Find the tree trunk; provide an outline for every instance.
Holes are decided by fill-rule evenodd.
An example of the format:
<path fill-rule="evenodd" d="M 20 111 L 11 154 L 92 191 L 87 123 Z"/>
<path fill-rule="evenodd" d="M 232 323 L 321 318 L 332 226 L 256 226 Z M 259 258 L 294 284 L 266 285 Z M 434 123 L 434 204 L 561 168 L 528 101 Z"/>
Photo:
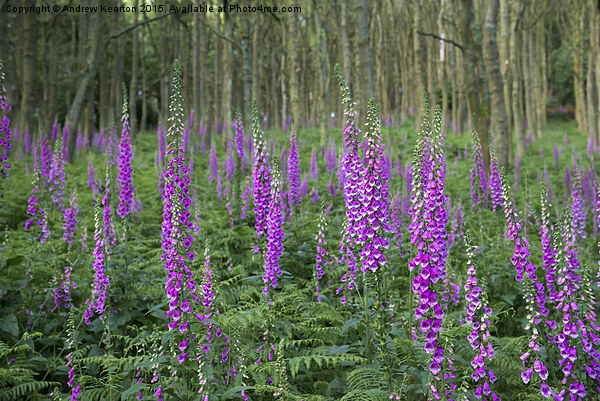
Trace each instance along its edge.
<path fill-rule="evenodd" d="M 44 95 L 43 99 L 44 121 L 44 127 L 43 127 L 46 137 L 50 134 L 52 125 L 56 118 L 56 97 L 58 70 L 58 51 L 51 51 L 50 48 L 55 49 L 57 48 L 57 31 L 55 25 L 57 21 L 56 15 L 53 15 L 49 23 L 50 37 L 50 41 L 45 43 L 45 52 L 48 57 L 46 62 L 47 70 L 47 75 L 45 76 Z"/>
<path fill-rule="evenodd" d="M 103 36 L 104 30 L 104 19 L 102 13 L 89 13 L 89 30 L 90 34 L 89 39 L 90 47 L 87 59 L 87 68 L 79 84 L 75 97 L 67 114 L 65 121 L 65 125 L 69 131 L 68 148 L 68 155 L 70 164 L 74 161 L 76 140 L 77 135 L 73 135 L 76 129 L 84 103 L 85 97 L 94 81 L 104 50 Z M 92 5 L 98 6 L 98 0 L 93 0 Z"/>
<path fill-rule="evenodd" d="M 224 41 L 223 44 L 222 62 L 220 66 L 222 73 L 222 95 L 221 100 L 222 126 L 230 127 L 232 119 L 232 60 L 232 44 L 228 41 Z M 223 33 L 226 37 L 231 38 L 233 20 L 231 15 L 227 12 L 223 14 Z M 226 137 L 225 132 L 222 132 L 223 142 Z M 227 2 L 224 3 L 227 7 Z"/>
<path fill-rule="evenodd" d="M 499 5 L 499 0 L 488 0 L 485 20 L 484 35 L 484 49 L 486 70 L 489 79 L 492 119 L 497 152 L 498 162 L 500 166 L 507 167 L 509 162 L 508 155 L 508 143 L 510 139 L 504 96 L 504 85 L 500 68 L 500 64 L 496 40 L 496 23 Z"/>
<path fill-rule="evenodd" d="M 358 30 L 359 40 L 359 51 L 361 55 L 361 69 L 363 76 L 366 76 L 366 85 L 362 85 L 365 92 L 363 98 L 364 104 L 368 104 L 366 100 L 375 96 L 374 69 L 370 40 L 369 25 L 369 13 L 367 0 L 356 0 L 358 1 L 357 5 L 359 22 Z"/>
<path fill-rule="evenodd" d="M 522 112 L 522 86 L 521 67 L 519 61 L 520 50 L 519 45 L 520 41 L 519 21 L 518 19 L 521 12 L 521 5 L 520 0 L 511 0 L 511 24 L 510 47 L 510 69 L 512 77 L 512 110 L 516 142 L 516 155 L 520 160 L 524 155 L 524 124 Z"/>
<path fill-rule="evenodd" d="M 535 137 L 537 129 L 537 119 L 534 94 L 535 89 L 532 74 L 533 69 L 531 66 L 534 62 L 532 59 L 532 54 L 533 50 L 531 34 L 530 30 L 522 30 L 522 42 L 524 47 L 520 59 L 522 62 L 522 77 L 524 85 L 525 101 L 525 108 L 527 123 L 527 131 L 529 137 L 532 133 Z"/>
<path fill-rule="evenodd" d="M 507 117 L 508 135 L 508 160 L 514 160 L 514 155 L 513 144 L 511 132 L 512 123 L 511 78 L 509 64 L 510 66 L 510 38 L 509 34 L 510 30 L 510 5 L 508 0 L 502 0 L 500 3 L 500 20 L 501 22 L 499 46 L 500 66 L 502 73 L 504 85 L 504 98 Z"/>
<path fill-rule="evenodd" d="M 594 62 L 596 90 L 596 120 L 597 124 L 596 131 L 596 145 L 600 147 L 600 4 L 595 7 L 592 7 L 592 13 L 591 13 L 594 29 L 592 41 L 592 48 L 595 55 L 595 62 Z"/>
<path fill-rule="evenodd" d="M 313 0 L 313 7 L 318 43 L 318 64 L 317 64 L 319 76 L 318 87 L 318 94 L 316 102 L 318 105 L 318 114 L 320 130 L 320 147 L 324 146 L 326 141 L 326 132 L 329 119 L 327 113 L 327 107 L 329 103 L 329 63 L 327 51 L 327 44 L 325 31 L 321 24 L 321 20 L 319 10 L 319 6 L 317 1 Z"/>
<path fill-rule="evenodd" d="M 421 128 L 424 110 L 423 96 L 426 89 L 426 79 L 425 75 L 426 71 L 426 61 L 425 46 L 422 35 L 418 33 L 421 29 L 422 24 L 421 19 L 421 10 L 423 6 L 423 2 L 420 0 L 413 1 L 413 46 L 414 60 L 413 64 L 414 72 L 414 85 L 415 89 L 414 94 L 416 96 L 415 101 L 415 108 L 414 112 L 415 120 L 415 125 L 418 130 Z"/>
<path fill-rule="evenodd" d="M 202 77 L 202 70 L 200 67 L 200 15 L 205 13 L 194 13 L 193 18 L 193 69 L 192 73 L 193 79 L 192 85 L 193 91 L 193 108 L 195 117 L 192 129 L 193 136 L 197 135 L 200 120 L 201 120 L 200 100 L 203 95 L 200 90 L 200 84 Z M 195 6 L 199 6 L 199 0 L 194 0 Z"/>
<path fill-rule="evenodd" d="M 584 72 L 584 46 L 585 20 L 583 11 L 584 7 L 574 7 L 572 21 L 574 28 L 573 53 L 573 69 L 574 81 L 575 103 L 575 110 L 578 129 L 582 131 L 587 131 L 585 115 L 585 105 Z"/>
<path fill-rule="evenodd" d="M 341 28 L 340 32 L 342 48 L 342 69 L 344 76 L 346 82 L 351 91 L 353 83 L 352 74 L 351 54 L 349 37 L 348 32 L 348 22 L 349 18 L 348 14 L 347 1 L 341 1 Z"/>
<path fill-rule="evenodd" d="M 23 29 L 23 53 L 21 103 L 19 108 L 18 121 L 18 128 L 22 134 L 34 127 L 34 117 L 33 113 L 34 107 L 38 104 L 36 95 L 37 83 L 37 27 L 36 14 L 32 13 L 22 13 Z"/>
<path fill-rule="evenodd" d="M 473 8 L 472 0 L 466 0 L 462 2 L 462 8 L 459 14 L 458 26 L 461 27 L 461 31 L 464 59 L 465 75 L 464 73 L 466 96 L 468 105 L 471 116 L 476 120 L 471 119 L 472 124 L 476 125 L 479 138 L 482 149 L 484 166 L 487 173 L 489 171 L 490 158 L 489 151 L 488 127 L 489 123 L 487 106 L 482 108 L 482 99 L 483 95 L 480 85 L 480 65 L 481 61 L 479 51 L 476 52 L 478 35 L 473 25 L 474 21 Z"/>
<path fill-rule="evenodd" d="M 138 87 L 138 71 L 139 35 L 136 29 L 133 32 L 132 45 L 131 78 L 129 88 L 129 117 L 131 136 L 134 140 L 136 135 L 138 126 L 137 109 Z M 137 11 L 139 4 L 138 0 L 135 0 L 134 4 L 136 9 L 134 13 L 134 23 L 137 23 L 138 19 L 138 13 Z"/>
<path fill-rule="evenodd" d="M 147 127 L 148 101 L 148 96 L 149 98 L 147 79 L 146 64 L 146 60 L 145 51 L 142 51 L 141 58 L 142 80 L 142 108 L 140 124 L 140 132 L 145 132 Z M 141 48 L 145 50 L 145 35 L 141 34 Z M 145 14 L 144 12 L 144 19 L 146 19 Z"/>
<path fill-rule="evenodd" d="M 301 70 L 297 47 L 297 30 L 296 13 L 289 13 L 287 17 L 289 18 L 289 27 L 290 29 L 287 38 L 287 43 L 288 49 L 287 53 L 289 63 L 287 69 L 289 72 L 289 89 L 290 103 L 293 119 L 298 123 L 301 117 L 300 102 L 300 94 L 299 79 L 298 75 Z M 307 112 L 304 118 L 308 119 L 309 116 Z M 297 123 L 296 128 L 300 130 L 300 127 Z"/>

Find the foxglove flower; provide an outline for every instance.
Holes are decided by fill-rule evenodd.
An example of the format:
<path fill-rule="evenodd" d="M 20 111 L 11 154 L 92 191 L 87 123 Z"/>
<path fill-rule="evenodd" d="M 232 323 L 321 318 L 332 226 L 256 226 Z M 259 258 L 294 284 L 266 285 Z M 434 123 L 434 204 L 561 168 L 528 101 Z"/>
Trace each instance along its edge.
<path fill-rule="evenodd" d="M 165 184 L 163 202 L 162 246 L 164 252 L 162 256 L 167 274 L 167 280 L 165 286 L 166 293 L 169 300 L 169 309 L 167 313 L 169 331 L 176 329 L 190 339 L 193 338 L 188 330 L 189 321 L 194 312 L 192 307 L 200 300 L 196 293 L 196 285 L 194 274 L 189 267 L 195 256 L 192 246 L 194 239 L 191 235 L 193 224 L 188 220 L 191 216 L 189 209 L 191 202 L 189 195 L 189 187 L 190 181 L 185 161 L 182 136 L 184 128 L 183 104 L 181 80 L 181 66 L 176 59 L 173 76 L 173 90 L 170 107 L 171 115 L 169 119 L 170 125 L 167 135 L 169 141 L 166 156 L 168 162 L 163 175 Z M 181 353 L 177 356 L 180 364 L 186 360 L 189 354 L 187 344 L 179 347 Z"/>
<path fill-rule="evenodd" d="M 509 195 L 509 187 L 506 178 L 504 167 L 501 167 L 501 172 L 500 172 L 503 190 L 503 204 L 504 212 L 507 223 L 507 227 L 505 231 L 504 237 L 508 240 L 515 240 L 518 233 L 521 228 L 521 224 L 515 207 L 514 202 Z"/>
<path fill-rule="evenodd" d="M 448 213 L 446 207 L 446 197 L 444 193 L 446 164 L 444 154 L 444 145 L 441 126 L 441 109 L 436 108 L 433 131 L 428 121 L 427 104 L 426 100 L 424 122 L 416 151 L 413 167 L 415 171 L 411 212 L 412 222 L 409 228 L 412 244 L 416 245 L 417 254 L 409 263 L 409 269 L 418 268 L 417 275 L 412 282 L 412 288 L 420 304 L 414 312 L 421 326 L 421 331 L 425 338 L 425 351 L 433 356 L 433 361 L 430 366 L 430 370 L 439 385 L 431 384 L 430 388 L 435 398 L 441 397 L 439 393 L 442 379 L 439 374 L 441 365 L 445 358 L 443 349 L 438 342 L 438 334 L 442 327 L 445 314 L 443 307 L 439 304 L 438 295 L 447 290 L 444 284 L 446 278 L 447 240 L 447 231 Z"/>
<path fill-rule="evenodd" d="M 64 231 L 63 238 L 70 246 L 73 241 L 73 236 L 75 229 L 77 225 L 77 215 L 80 210 L 79 206 L 77 204 L 78 199 L 76 195 L 71 194 L 70 201 L 70 207 L 64 210 L 64 220 L 65 222 L 63 226 Z"/>
<path fill-rule="evenodd" d="M 465 297 L 468 303 L 465 319 L 466 323 L 470 325 L 472 330 L 467 338 L 475 353 L 475 355 L 471 363 L 474 370 L 471 376 L 478 386 L 474 393 L 475 398 L 481 399 L 482 392 L 486 397 L 491 396 L 494 400 L 499 399 L 491 389 L 491 385 L 496 379 L 490 368 L 486 366 L 485 360 L 489 361 L 494 358 L 495 352 L 490 340 L 491 336 L 490 331 L 492 310 L 489 306 L 485 289 L 479 285 L 477 274 L 477 268 L 474 262 L 475 254 L 475 248 L 470 244 L 470 240 L 467 235 L 467 251 L 468 257 L 467 266 L 467 281 L 464 287 L 466 293 Z"/>
<path fill-rule="evenodd" d="M 324 268 L 327 263 L 326 257 L 328 253 L 323 247 L 327 245 L 326 239 L 327 223 L 325 212 L 325 203 L 326 202 L 322 201 L 321 206 L 321 213 L 318 220 L 318 231 L 315 240 L 317 243 L 316 250 L 317 248 L 316 263 L 316 271 L 314 276 L 315 284 L 315 292 L 317 296 L 317 301 L 321 303 L 321 299 L 319 285 L 319 280 L 323 277 L 324 273 Z"/>
<path fill-rule="evenodd" d="M 575 170 L 575 179 L 574 181 L 571 195 L 572 199 L 572 208 L 573 226 L 577 237 L 586 238 L 586 234 L 585 230 L 587 213 L 586 211 L 585 202 L 582 184 L 581 171 L 579 167 Z M 579 240 L 576 236 L 575 241 Z"/>
<path fill-rule="evenodd" d="M 492 210 L 494 211 L 503 205 L 503 196 L 502 183 L 499 170 L 498 161 L 495 154 L 495 149 L 492 145 L 490 148 L 490 154 L 491 158 L 490 165 L 490 178 L 489 183 L 490 195 L 492 206 Z"/>
<path fill-rule="evenodd" d="M 109 276 L 105 273 L 104 266 L 105 257 L 104 252 L 104 242 L 103 231 L 100 225 L 100 206 L 96 204 L 95 211 L 95 233 L 94 238 L 97 243 L 93 252 L 94 257 L 93 266 L 94 271 L 94 280 L 92 288 L 92 298 L 85 303 L 88 307 L 84 314 L 84 319 L 86 324 L 90 324 L 90 318 L 96 313 L 99 317 L 103 318 L 107 300 L 107 291 L 110 284 Z"/>
<path fill-rule="evenodd" d="M 310 171 L 311 179 L 316 182 L 318 180 L 319 176 L 319 170 L 317 162 L 316 153 L 314 149 L 313 148 L 311 160 Z"/>
<path fill-rule="evenodd" d="M 117 213 L 121 218 L 125 218 L 130 213 L 133 204 L 134 188 L 132 182 L 132 172 L 131 161 L 132 155 L 130 139 L 130 132 L 128 108 L 127 93 L 124 83 L 123 85 L 123 97 L 122 134 L 120 143 L 119 162 L 119 168 L 118 179 L 120 188 L 119 201 L 120 201 Z"/>
<path fill-rule="evenodd" d="M 483 156 L 478 134 L 473 126 L 472 137 L 472 147 L 473 151 L 472 156 L 473 166 L 471 170 L 471 197 L 472 205 L 471 209 L 474 210 L 477 204 L 482 204 L 487 208 L 488 187 L 485 169 L 483 163 Z"/>
<path fill-rule="evenodd" d="M 6 92 L 4 85 L 5 73 L 4 75 L 2 63 L 0 61 L 0 178 L 7 178 L 11 165 L 8 160 L 12 149 L 11 140 L 11 129 L 9 128 L 10 122 L 7 116 L 8 112 L 10 112 L 11 108 L 7 101 Z"/>
<path fill-rule="evenodd" d="M 271 188 L 272 184 L 271 171 L 269 164 L 269 155 L 259 126 L 258 111 L 256 101 L 253 101 L 252 110 L 252 116 L 254 152 L 254 163 L 252 176 L 254 203 L 254 207 L 256 222 L 256 231 L 257 239 L 260 239 L 267 228 L 267 221 L 268 209 L 271 202 Z"/>
<path fill-rule="evenodd" d="M 263 281 L 265 285 L 263 292 L 266 296 L 270 287 L 274 289 L 277 285 L 277 278 L 281 276 L 282 272 L 279 266 L 279 260 L 284 250 L 283 243 L 285 235 L 282 229 L 283 221 L 283 215 L 282 208 L 283 204 L 282 191 L 282 182 L 280 174 L 276 167 L 273 172 L 273 176 L 270 190 L 269 205 L 267 213 L 266 228 L 266 249 L 264 265 L 265 273 L 263 277 Z"/>
<path fill-rule="evenodd" d="M 209 160 L 209 175 L 208 179 L 209 183 L 216 179 L 218 176 L 218 163 L 215 145 L 211 144 Z"/>
<path fill-rule="evenodd" d="M 53 156 L 48 178 L 48 189 L 51 194 L 51 198 L 58 210 L 63 211 L 64 207 L 64 196 L 65 174 L 65 162 L 63 157 L 64 143 L 60 136 L 58 137 L 56 142 Z"/>
<path fill-rule="evenodd" d="M 552 245 L 552 236 L 551 234 L 555 227 L 550 226 L 549 217 L 549 211 L 550 207 L 548 191 L 544 182 L 542 182 L 541 201 L 541 223 L 539 233 L 542 245 L 542 255 L 544 263 L 544 269 L 546 272 L 546 287 L 550 297 L 550 301 L 554 302 L 557 294 L 555 290 L 556 256 L 557 252 Z"/>
<path fill-rule="evenodd" d="M 348 266 L 348 271 L 341 279 L 343 283 L 347 282 L 347 286 L 350 291 L 353 287 L 353 283 L 356 276 L 355 272 L 357 268 L 356 263 L 355 245 L 359 232 L 361 212 L 360 196 L 364 186 L 364 167 L 359 154 L 361 145 L 358 139 L 361 130 L 356 126 L 354 105 L 349 89 L 339 71 L 339 66 L 335 65 L 335 74 L 342 92 L 342 103 L 346 105 L 344 112 L 346 119 L 344 131 L 344 138 L 345 150 L 340 168 L 344 173 L 343 188 L 346 210 L 346 223 L 343 239 L 340 245 L 343 259 Z M 345 302 L 346 298 L 342 295 L 341 302 Z"/>
<path fill-rule="evenodd" d="M 368 141 L 363 171 L 364 183 L 358 198 L 361 207 L 358 219 L 356 244 L 362 247 L 359 253 L 362 263 L 361 269 L 365 274 L 368 270 L 375 272 L 388 262 L 382 252 L 390 247 L 386 233 L 390 231 L 388 198 L 389 192 L 384 166 L 385 160 L 382 147 L 382 141 L 378 108 L 375 104 L 374 99 L 370 98 L 367 116 L 368 129 L 366 136 Z"/>
<path fill-rule="evenodd" d="M 297 144 L 295 127 L 292 125 L 290 137 L 290 150 L 287 167 L 288 169 L 287 174 L 289 190 L 287 195 L 288 205 L 290 211 L 290 215 L 293 215 L 300 203 L 301 198 L 300 191 L 300 166 Z"/>

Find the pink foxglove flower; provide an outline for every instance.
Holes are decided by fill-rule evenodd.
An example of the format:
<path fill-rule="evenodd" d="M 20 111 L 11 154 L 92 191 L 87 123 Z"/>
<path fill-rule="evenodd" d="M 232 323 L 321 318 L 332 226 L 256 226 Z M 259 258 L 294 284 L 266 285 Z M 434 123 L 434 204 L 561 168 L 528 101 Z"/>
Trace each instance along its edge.
<path fill-rule="evenodd" d="M 181 69 L 179 61 L 175 61 L 173 78 L 173 91 L 170 108 L 171 116 L 169 120 L 171 124 L 167 133 L 168 145 L 166 153 L 167 165 L 163 174 L 164 182 L 162 239 L 163 257 L 167 274 L 165 285 L 167 297 L 169 301 L 169 309 L 167 313 L 169 330 L 176 330 L 185 335 L 188 340 L 193 338 L 188 328 L 189 322 L 194 313 L 194 305 L 200 300 L 196 293 L 197 286 L 193 272 L 190 268 L 195 257 L 192 246 L 194 239 L 192 235 L 193 225 L 189 220 L 191 216 L 189 209 L 191 202 L 189 194 L 190 179 L 185 161 L 182 136 L 184 128 L 183 103 L 181 81 Z M 187 343 L 180 343 L 178 358 L 180 364 L 186 360 L 189 354 Z"/>
<path fill-rule="evenodd" d="M 122 134 L 120 144 L 119 160 L 118 163 L 119 167 L 118 180 L 120 189 L 119 198 L 120 203 L 118 208 L 117 213 L 121 218 L 125 218 L 131 211 L 133 203 L 134 189 L 132 182 L 132 169 L 131 165 L 132 153 L 130 139 L 130 132 L 128 108 L 127 93 L 125 86 L 123 84 L 123 103 L 122 126 Z"/>

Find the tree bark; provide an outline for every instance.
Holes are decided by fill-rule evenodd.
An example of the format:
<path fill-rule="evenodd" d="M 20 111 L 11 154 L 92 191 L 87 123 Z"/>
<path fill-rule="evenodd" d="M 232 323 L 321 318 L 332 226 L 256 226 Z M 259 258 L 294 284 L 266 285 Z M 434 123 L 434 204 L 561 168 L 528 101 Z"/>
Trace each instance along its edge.
<path fill-rule="evenodd" d="M 511 0 L 511 24 L 510 47 L 510 69 L 512 77 L 512 111 L 516 142 L 516 156 L 521 159 L 524 155 L 524 124 L 522 110 L 522 86 L 521 67 L 519 61 L 520 50 L 519 46 L 520 42 L 519 17 L 522 6 L 520 0 Z"/>
<path fill-rule="evenodd" d="M 342 70 L 344 74 L 344 78 L 348 84 L 348 86 L 352 92 L 352 85 L 353 81 L 352 77 L 352 73 L 351 54 L 349 37 L 348 32 L 348 22 L 349 18 L 348 14 L 347 3 L 346 1 L 341 1 L 341 20 L 340 33 L 342 48 Z"/>
<path fill-rule="evenodd" d="M 318 105 L 318 115 L 320 131 L 320 147 L 324 146 L 326 141 L 326 132 L 329 119 L 327 113 L 327 107 L 329 103 L 329 61 L 327 51 L 327 43 L 325 31 L 322 25 L 319 10 L 319 3 L 315 0 L 313 0 L 313 6 L 316 29 L 318 44 L 318 62 L 317 64 L 319 77 L 318 86 L 318 94 L 316 102 Z"/>
<path fill-rule="evenodd" d="M 287 38 L 287 43 L 288 49 L 287 53 L 288 57 L 289 85 L 290 104 L 293 118 L 297 124 L 301 118 L 300 101 L 300 93 L 299 78 L 298 76 L 301 70 L 300 62 L 297 49 L 297 30 L 296 13 L 288 13 L 289 32 Z M 308 113 L 306 113 L 305 118 L 308 119 Z M 299 123 L 295 126 L 300 129 Z"/>
<path fill-rule="evenodd" d="M 592 49 L 595 56 L 595 62 L 594 62 L 596 90 L 596 120 L 597 124 L 596 131 L 596 145 L 600 147 L 600 5 L 596 5 L 596 7 L 592 7 L 593 24 L 594 28 L 592 43 L 593 43 Z"/>
<path fill-rule="evenodd" d="M 579 5 L 572 8 L 572 21 L 574 28 L 573 53 L 573 69 L 574 81 L 575 103 L 575 110 L 578 129 L 582 131 L 587 131 L 585 113 L 585 105 L 584 72 L 584 44 L 585 20 L 583 10 L 585 8 Z"/>
<path fill-rule="evenodd" d="M 138 126 L 137 108 L 138 90 L 138 80 L 139 36 L 137 29 L 133 31 L 132 45 L 131 78 L 129 86 L 129 118 L 131 135 L 132 139 L 135 139 Z M 138 23 L 138 11 L 134 12 L 134 23 Z M 135 0 L 134 4 L 137 10 L 139 5 L 138 0 Z"/>
<path fill-rule="evenodd" d="M 232 60 L 232 44 L 228 41 L 223 41 L 223 45 L 222 62 L 220 67 L 222 72 L 222 95 L 221 99 L 222 127 L 226 123 L 229 128 L 232 121 Z M 231 37 L 233 20 L 232 19 L 232 15 L 226 12 L 223 19 L 223 34 L 229 38 Z M 223 131 L 223 140 L 225 140 L 226 134 L 225 136 Z M 229 3 L 226 1 L 225 6 Z"/>
<path fill-rule="evenodd" d="M 23 24 L 23 56 L 21 101 L 19 109 L 18 120 L 17 126 L 22 134 L 34 127 L 33 110 L 37 103 L 36 99 L 37 79 L 37 27 L 36 14 L 32 13 L 25 13 L 21 15 Z"/>
<path fill-rule="evenodd" d="M 86 95 L 95 78 L 104 48 L 103 38 L 104 20 L 102 13 L 89 13 L 90 49 L 88 53 L 86 70 L 80 82 L 74 99 L 65 120 L 65 125 L 69 131 L 68 148 L 68 152 L 69 162 L 72 163 L 75 155 L 76 135 L 74 135 L 81 113 Z M 98 0 L 93 0 L 92 5 L 98 6 Z"/>
<path fill-rule="evenodd" d="M 361 67 L 362 73 L 366 78 L 366 85 L 362 86 L 365 92 L 363 98 L 364 104 L 367 104 L 368 98 L 375 98 L 374 69 L 370 40 L 369 25 L 369 12 L 367 0 L 357 0 L 358 2 L 357 6 L 359 21 L 358 33 L 359 37 L 359 51 L 361 55 Z"/>
<path fill-rule="evenodd" d="M 426 62 L 425 45 L 423 42 L 423 36 L 419 34 L 422 24 L 421 10 L 423 6 L 423 2 L 420 0 L 415 0 L 413 3 L 413 48 L 414 58 L 413 62 L 414 80 L 414 84 L 415 108 L 414 112 L 416 128 L 419 130 L 423 121 L 424 105 L 423 98 L 426 87 L 426 79 L 425 75 L 426 69 Z"/>
<path fill-rule="evenodd" d="M 471 120 L 476 126 L 482 150 L 485 170 L 489 172 L 490 159 L 489 150 L 488 127 L 489 123 L 487 106 L 482 108 L 482 95 L 480 84 L 480 66 L 481 61 L 478 50 L 476 53 L 478 33 L 472 25 L 474 20 L 472 0 L 466 0 L 462 2 L 462 8 L 459 14 L 458 24 L 461 28 L 461 31 L 464 60 L 465 74 L 464 73 L 466 96 L 468 105 L 471 116 L 476 120 Z"/>
<path fill-rule="evenodd" d="M 499 6 L 499 0 L 488 0 L 485 20 L 484 35 L 484 49 L 486 70 L 489 80 L 490 91 L 492 120 L 494 128 L 494 134 L 496 141 L 496 153 L 499 165 L 507 167 L 509 162 L 508 155 L 508 143 L 510 139 L 504 95 L 504 84 L 500 68 L 500 64 L 496 40 L 496 23 Z"/>

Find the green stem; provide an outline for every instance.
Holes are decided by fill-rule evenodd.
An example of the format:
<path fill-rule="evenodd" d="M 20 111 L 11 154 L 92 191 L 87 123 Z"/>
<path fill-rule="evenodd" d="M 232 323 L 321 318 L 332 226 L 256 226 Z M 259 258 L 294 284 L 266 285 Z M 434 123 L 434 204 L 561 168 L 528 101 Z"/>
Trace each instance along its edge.
<path fill-rule="evenodd" d="M 363 273 L 363 281 L 364 285 L 363 290 L 363 300 L 365 323 L 365 350 L 367 357 L 367 361 L 369 365 L 372 363 L 372 358 L 370 334 L 370 314 L 368 308 L 368 282 L 367 275 Z"/>

